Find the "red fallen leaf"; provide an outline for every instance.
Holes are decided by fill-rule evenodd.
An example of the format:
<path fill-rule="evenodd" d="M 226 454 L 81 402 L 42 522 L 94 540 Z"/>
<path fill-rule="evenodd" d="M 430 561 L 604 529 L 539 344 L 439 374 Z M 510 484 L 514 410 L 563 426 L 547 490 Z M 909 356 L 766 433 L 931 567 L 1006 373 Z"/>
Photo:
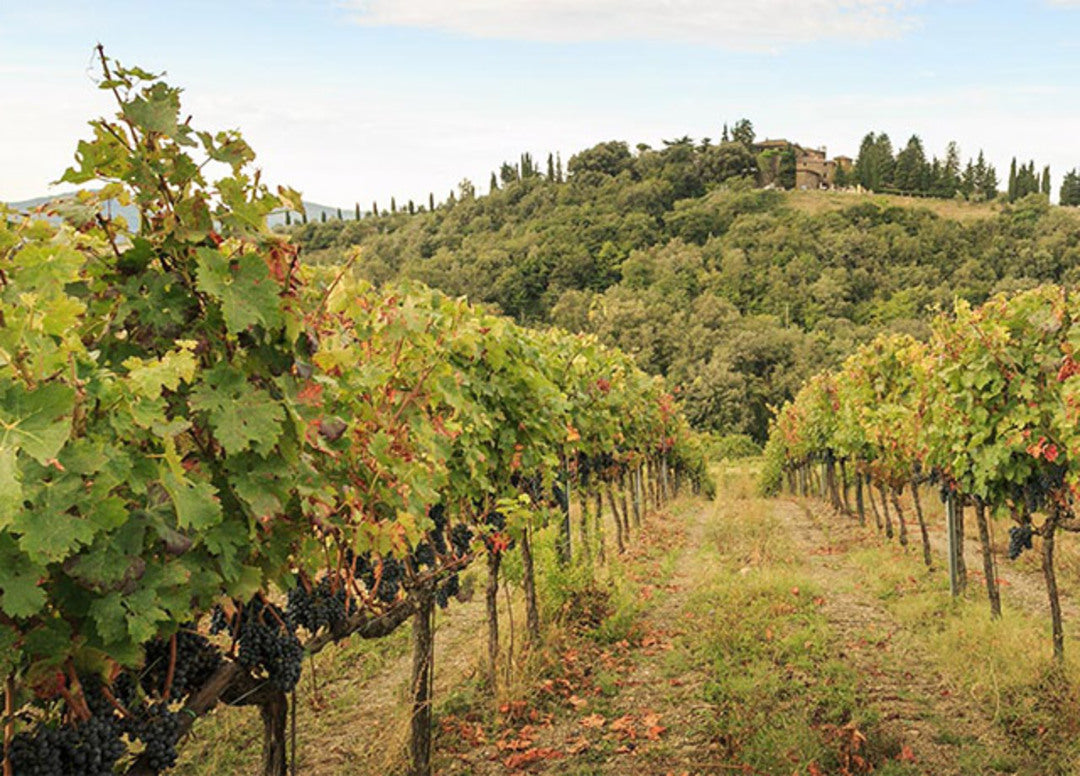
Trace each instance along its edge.
<path fill-rule="evenodd" d="M 611 722 L 610 728 L 612 731 L 632 739 L 636 738 L 635 721 L 632 715 L 625 715 Z"/>
<path fill-rule="evenodd" d="M 816 762 L 811 762 L 808 769 L 809 776 L 825 776 L 824 772 L 817 766 Z"/>
<path fill-rule="evenodd" d="M 658 740 L 667 728 L 664 726 L 656 724 L 651 726 L 646 729 L 646 737 L 650 740 Z"/>
<path fill-rule="evenodd" d="M 772 641 L 774 635 L 771 626 L 767 626 L 765 630 L 765 641 Z"/>
<path fill-rule="evenodd" d="M 541 760 L 546 760 L 559 759 L 565 756 L 561 751 L 547 747 L 537 747 L 510 756 L 503 761 L 504 766 L 508 768 L 521 768 Z"/>
<path fill-rule="evenodd" d="M 580 736 L 570 743 L 567 748 L 567 753 L 571 755 L 577 755 L 582 753 L 589 749 L 591 745 L 587 738 Z"/>
<path fill-rule="evenodd" d="M 825 598 L 821 596 L 816 596 L 813 600 L 814 605 L 819 607 L 823 606 L 825 602 Z"/>
<path fill-rule="evenodd" d="M 908 745 L 903 745 L 901 752 L 897 757 L 897 760 L 904 762 L 909 762 L 914 763 L 916 760 L 912 748 Z"/>
<path fill-rule="evenodd" d="M 583 727 L 596 729 L 605 726 L 606 720 L 602 714 L 594 714 L 583 718 L 579 722 Z"/>
<path fill-rule="evenodd" d="M 791 594 L 794 596 L 798 596 L 800 595 L 800 591 L 799 587 L 796 586 L 791 588 Z"/>

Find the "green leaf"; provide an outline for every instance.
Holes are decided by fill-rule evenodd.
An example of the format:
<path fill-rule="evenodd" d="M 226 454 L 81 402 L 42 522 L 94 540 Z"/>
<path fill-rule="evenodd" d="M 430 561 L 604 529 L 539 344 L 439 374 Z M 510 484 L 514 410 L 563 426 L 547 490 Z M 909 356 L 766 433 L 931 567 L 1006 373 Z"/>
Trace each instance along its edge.
<path fill-rule="evenodd" d="M 271 452 L 281 434 L 285 415 L 283 407 L 265 391 L 249 384 L 243 373 L 223 362 L 206 374 L 201 384 L 193 391 L 190 402 L 192 409 L 206 413 L 217 439 L 229 454 L 236 454 L 252 448 L 263 457 Z"/>
<path fill-rule="evenodd" d="M 275 329 L 282 324 L 282 315 L 278 284 L 273 279 L 265 262 L 257 254 L 247 253 L 230 260 L 218 251 L 210 248 L 199 248 L 197 262 L 197 280 L 199 289 L 221 302 L 223 315 L 228 331 L 235 334 L 259 324 L 268 329 Z"/>
<path fill-rule="evenodd" d="M 22 503 L 22 487 L 19 480 L 15 449 L 11 447 L 0 447 L 0 530 L 8 526 Z"/>
<path fill-rule="evenodd" d="M 138 96 L 123 104 L 123 115 L 145 132 L 153 132 L 172 136 L 176 134 L 178 126 L 178 115 L 180 104 L 178 90 L 160 82 L 154 84 L 145 90 L 143 96 Z"/>
<path fill-rule="evenodd" d="M 6 614 L 12 617 L 29 617 L 38 613 L 43 609 L 46 599 L 45 591 L 38 585 L 38 581 L 44 574 L 44 569 L 30 561 L 19 549 L 12 536 L 0 534 L 0 608 Z"/>
<path fill-rule="evenodd" d="M 196 362 L 193 351 L 197 343 L 193 341 L 182 341 L 177 343 L 178 349 L 167 353 L 160 358 L 145 360 L 133 356 L 124 361 L 123 366 L 128 370 L 127 381 L 136 394 L 153 399 L 160 397 L 163 389 L 175 391 L 181 382 L 189 382 L 193 379 L 196 368 Z"/>
<path fill-rule="evenodd" d="M 198 531 L 205 530 L 220 523 L 223 517 L 220 501 L 213 486 L 206 482 L 195 482 L 178 476 L 164 465 L 161 469 L 161 482 L 173 502 L 177 517 L 177 525 L 182 529 L 193 528 Z"/>
<path fill-rule="evenodd" d="M 51 509 L 21 511 L 13 522 L 12 529 L 20 533 L 19 546 L 34 560 L 60 561 L 68 557 L 76 550 L 92 541 L 96 533 L 94 524 L 82 517 Z"/>
<path fill-rule="evenodd" d="M 43 464 L 55 458 L 68 438 L 71 428 L 65 418 L 73 412 L 75 404 L 75 391 L 68 386 L 56 383 L 50 383 L 28 391 L 21 384 L 9 383 L 0 393 L 0 449 L 20 449 Z"/>

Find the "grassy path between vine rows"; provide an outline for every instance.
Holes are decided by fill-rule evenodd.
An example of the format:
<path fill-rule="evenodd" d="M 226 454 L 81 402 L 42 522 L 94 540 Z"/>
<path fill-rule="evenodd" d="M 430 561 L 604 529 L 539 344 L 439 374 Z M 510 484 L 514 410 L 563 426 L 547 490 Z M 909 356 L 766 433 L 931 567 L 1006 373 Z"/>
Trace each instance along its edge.
<path fill-rule="evenodd" d="M 549 611 L 545 648 L 516 654 L 494 698 L 479 678 L 484 632 L 480 595 L 440 616 L 436 650 L 437 704 L 436 773 L 446 776 L 525 774 L 680 776 L 695 774 L 1063 774 L 1080 772 L 1080 671 L 1072 658 L 1061 672 L 1050 668 L 1046 618 L 1024 599 L 1006 610 L 1004 622 L 991 623 L 976 581 L 963 602 L 949 599 L 944 571 L 926 572 L 915 546 L 905 551 L 815 503 L 753 497 L 752 467 L 728 467 L 716 502 L 678 499 L 663 516 L 651 519 L 629 552 L 599 571 L 600 584 L 560 590 L 564 603 L 557 618 Z M 382 642 L 348 646 L 319 658 L 315 694 L 308 669 L 300 692 L 299 773 L 309 774 L 402 773 L 410 657 L 407 629 Z M 199 726 L 199 738 L 186 748 L 184 774 L 251 773 L 258 758 L 258 725 L 250 710 L 227 710 Z M 522 616 L 516 608 L 516 641 L 520 647 Z M 1070 638 L 1067 649 L 1075 656 L 1080 643 Z"/>

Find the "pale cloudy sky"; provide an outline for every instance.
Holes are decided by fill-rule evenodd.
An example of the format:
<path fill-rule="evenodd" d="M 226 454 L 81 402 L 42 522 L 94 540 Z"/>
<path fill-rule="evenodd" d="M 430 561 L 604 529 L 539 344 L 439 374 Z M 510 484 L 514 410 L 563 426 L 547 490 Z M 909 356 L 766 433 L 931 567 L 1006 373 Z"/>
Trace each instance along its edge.
<path fill-rule="evenodd" d="M 254 146 L 267 179 L 300 188 L 309 200 L 348 207 L 355 202 L 441 198 L 465 176 L 485 190 L 490 171 L 526 150 L 543 159 L 549 151 L 572 152 L 609 138 L 651 143 L 682 135 L 719 138 L 723 122 L 749 116 L 762 136 L 788 138 L 854 156 L 863 133 L 886 130 L 898 147 L 914 132 L 939 156 L 950 139 L 958 140 L 965 158 L 984 148 L 1004 179 L 1011 155 L 1052 165 L 1055 187 L 1064 171 L 1080 164 L 1080 0 L 374 0 L 98 0 L 0 4 L 0 201 L 43 195 L 69 162 L 88 118 L 111 108 L 92 83 L 92 47 L 99 41 L 120 61 L 170 73 L 170 80 L 186 89 L 185 108 L 203 128 L 239 127 Z"/>

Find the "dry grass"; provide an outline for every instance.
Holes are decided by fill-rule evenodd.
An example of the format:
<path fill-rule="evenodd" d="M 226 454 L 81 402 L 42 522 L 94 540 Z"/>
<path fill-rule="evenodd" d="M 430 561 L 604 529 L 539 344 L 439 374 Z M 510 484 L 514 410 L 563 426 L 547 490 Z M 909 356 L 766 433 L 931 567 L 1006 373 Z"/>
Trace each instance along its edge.
<path fill-rule="evenodd" d="M 942 218 L 966 222 L 993 217 L 1000 212 L 1002 205 L 997 202 L 974 203 L 963 201 L 867 193 L 823 191 L 792 191 L 787 194 L 787 204 L 797 210 L 812 215 L 842 210 L 857 204 L 871 202 L 886 206 L 894 206 L 929 209 Z"/>

